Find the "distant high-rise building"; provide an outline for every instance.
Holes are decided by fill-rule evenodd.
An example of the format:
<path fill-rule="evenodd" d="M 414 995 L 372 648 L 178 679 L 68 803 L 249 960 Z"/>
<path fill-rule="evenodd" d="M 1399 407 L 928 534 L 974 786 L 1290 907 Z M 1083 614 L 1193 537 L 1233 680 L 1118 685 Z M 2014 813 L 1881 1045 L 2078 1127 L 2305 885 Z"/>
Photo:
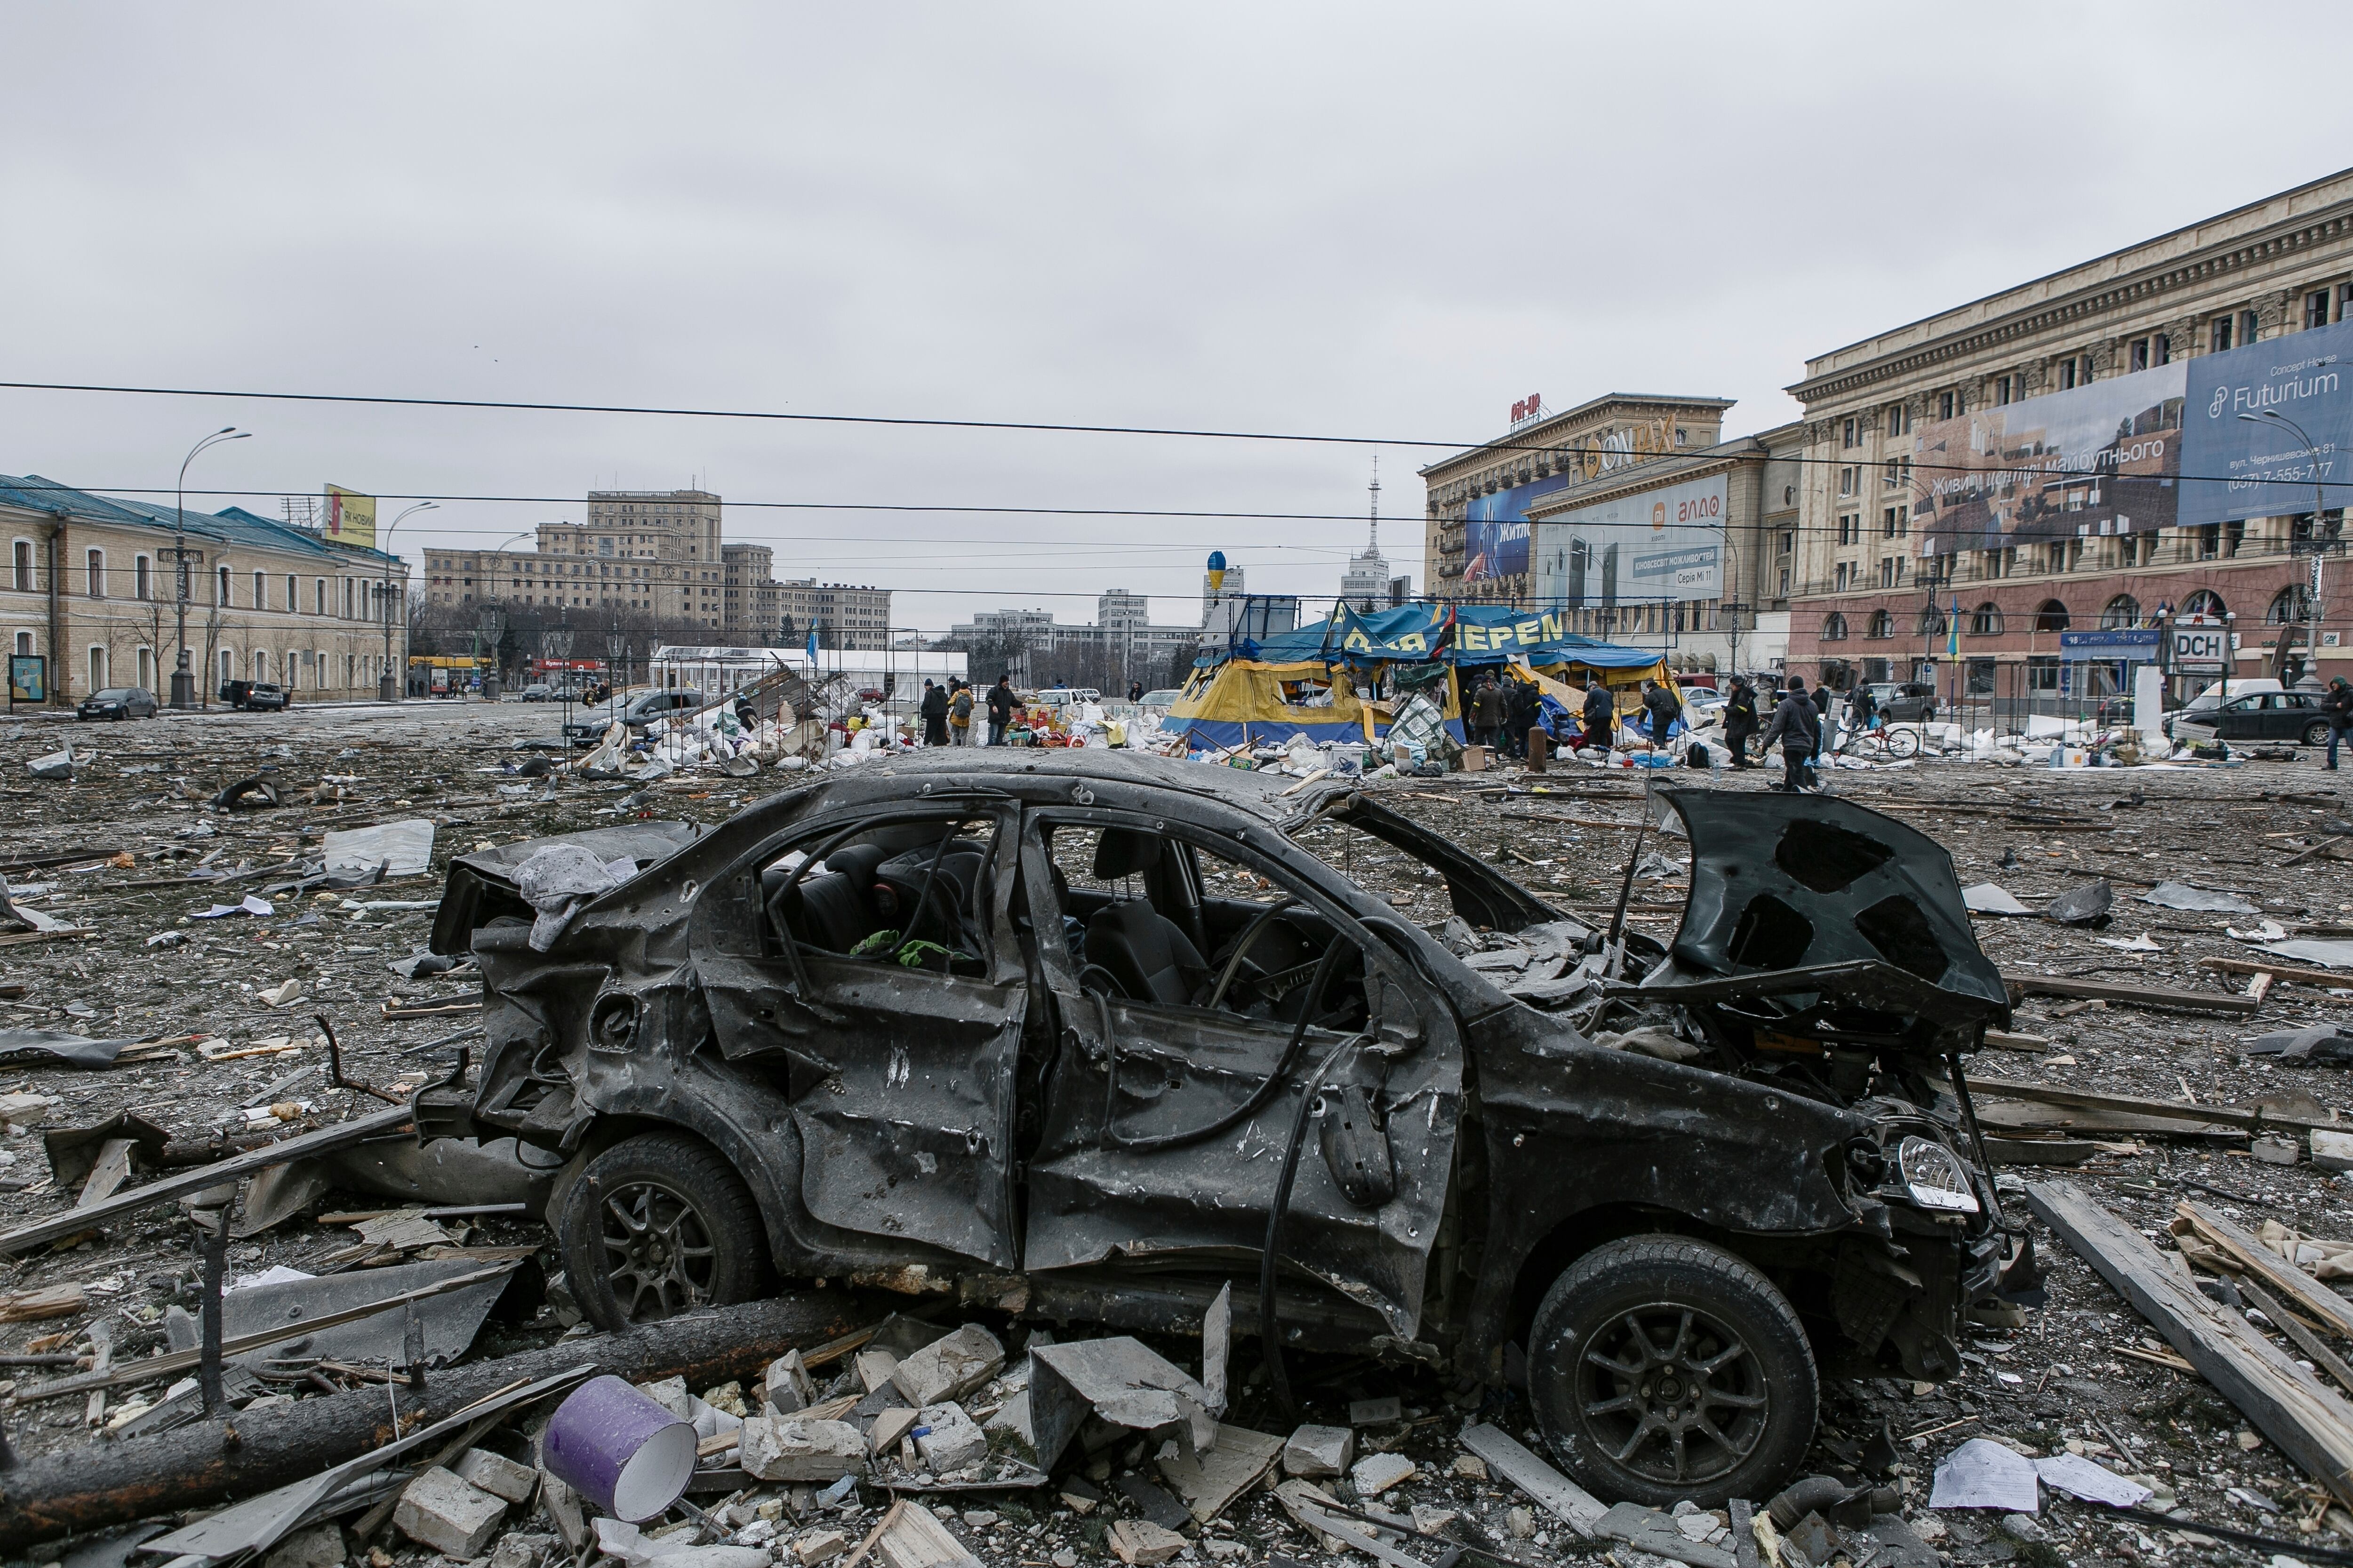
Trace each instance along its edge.
<path fill-rule="evenodd" d="M 1377 542 L 1379 484 L 1376 454 L 1369 489 L 1369 532 L 1367 548 L 1351 558 L 1343 577 L 1340 596 L 1343 602 L 1360 612 L 1368 612 L 1389 603 L 1391 581 L 1387 560 L 1380 553 Z"/>

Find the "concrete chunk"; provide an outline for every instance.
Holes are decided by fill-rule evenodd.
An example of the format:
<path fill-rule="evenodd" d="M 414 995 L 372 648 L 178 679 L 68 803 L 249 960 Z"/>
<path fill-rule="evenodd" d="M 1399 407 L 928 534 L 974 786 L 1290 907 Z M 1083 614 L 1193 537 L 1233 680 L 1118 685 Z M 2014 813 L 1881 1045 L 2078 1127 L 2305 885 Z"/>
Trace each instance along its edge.
<path fill-rule="evenodd" d="M 816 1530 L 797 1538 L 791 1545 L 791 1556 L 804 1568 L 814 1568 L 839 1556 L 847 1550 L 849 1543 L 844 1532 L 835 1530 Z"/>
<path fill-rule="evenodd" d="M 887 1352 L 870 1349 L 857 1352 L 853 1359 L 853 1367 L 860 1387 L 866 1394 L 874 1394 L 893 1384 L 900 1364 L 897 1359 Z"/>
<path fill-rule="evenodd" d="M 1286 1474 L 1300 1479 L 1324 1479 L 1343 1476 L 1355 1459 L 1355 1436 L 1351 1428 L 1303 1424 L 1293 1433 L 1284 1447 L 1282 1462 Z"/>
<path fill-rule="evenodd" d="M 1350 1479 L 1361 1498 L 1373 1498 L 1413 1477 L 1417 1472 L 1417 1467 L 1411 1459 L 1400 1454 L 1377 1453 L 1358 1461 L 1350 1470 Z"/>
<path fill-rule="evenodd" d="M 1402 1419 L 1401 1401 L 1396 1396 L 1384 1396 L 1352 1402 L 1347 1415 L 1353 1426 L 1394 1423 Z"/>
<path fill-rule="evenodd" d="M 341 1527 L 332 1520 L 289 1534 L 265 1559 L 264 1568 L 342 1568 L 346 1555 Z"/>
<path fill-rule="evenodd" d="M 955 1401 L 978 1388 L 998 1373 L 1005 1363 L 1004 1346 L 986 1329 L 970 1323 L 900 1361 L 893 1380 L 913 1404 L 920 1407 Z"/>
<path fill-rule="evenodd" d="M 1122 1563 L 1132 1566 L 1164 1563 L 1177 1555 L 1187 1545 L 1184 1536 L 1144 1520 L 1120 1519 L 1111 1525 L 1106 1542 Z"/>
<path fill-rule="evenodd" d="M 2353 1170 L 2353 1131 L 2336 1131 L 2314 1128 L 2308 1134 L 2313 1162 L 2320 1169 L 2331 1171 Z"/>
<path fill-rule="evenodd" d="M 410 1539 L 460 1562 L 478 1557 L 504 1518 L 506 1502 L 471 1485 L 444 1468 L 433 1467 L 420 1473 L 404 1490 L 392 1518 L 396 1528 Z"/>
<path fill-rule="evenodd" d="M 770 1410 L 782 1415 L 789 1415 L 816 1404 L 816 1390 L 799 1352 L 797 1349 L 771 1363 L 766 1370 L 764 1385 L 765 1396 Z"/>
<path fill-rule="evenodd" d="M 656 1382 L 638 1384 L 638 1390 L 653 1399 L 677 1418 L 691 1424 L 695 1421 L 695 1415 L 683 1375 Z"/>
<path fill-rule="evenodd" d="M 864 1436 L 848 1423 L 769 1415 L 744 1421 L 739 1436 L 740 1465 L 747 1474 L 763 1480 L 796 1482 L 830 1482 L 862 1471 L 868 1453 Z"/>
<path fill-rule="evenodd" d="M 944 1475 L 978 1463 L 987 1453 L 987 1437 L 958 1405 L 939 1403 L 920 1409 L 915 1445 L 934 1475 Z"/>
<path fill-rule="evenodd" d="M 459 1458 L 449 1468 L 458 1477 L 480 1489 L 514 1503 L 525 1502 L 532 1495 L 537 1479 L 535 1470 L 491 1451 L 474 1447 Z"/>

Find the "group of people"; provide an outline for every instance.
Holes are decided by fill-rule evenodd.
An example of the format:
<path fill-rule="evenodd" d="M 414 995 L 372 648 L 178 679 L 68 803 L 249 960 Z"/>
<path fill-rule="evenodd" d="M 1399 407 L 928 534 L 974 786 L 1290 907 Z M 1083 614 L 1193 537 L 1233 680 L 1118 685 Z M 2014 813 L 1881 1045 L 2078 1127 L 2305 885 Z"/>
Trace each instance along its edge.
<path fill-rule="evenodd" d="M 1555 742 L 1577 751 L 1597 744 L 1607 750 L 1615 743 L 1618 721 L 1615 696 L 1598 676 L 1588 675 L 1576 728 L 1545 722 L 1542 694 L 1533 683 L 1520 679 L 1499 679 L 1493 673 L 1482 671 L 1475 678 L 1465 704 L 1465 716 L 1472 744 L 1491 747 L 1513 758 L 1525 759 L 1530 731 L 1542 728 Z M 1652 748 L 1664 744 L 1673 725 L 1683 717 L 1682 701 L 1672 689 L 1655 680 L 1643 681 L 1641 724 Z"/>
<path fill-rule="evenodd" d="M 972 683 L 950 675 L 944 685 L 927 678 L 918 710 L 923 727 L 923 743 L 928 746 L 966 746 L 974 744 L 975 718 L 985 712 L 986 745 L 1001 745 L 1019 702 L 1007 675 L 1000 675 L 997 682 L 976 699 Z"/>

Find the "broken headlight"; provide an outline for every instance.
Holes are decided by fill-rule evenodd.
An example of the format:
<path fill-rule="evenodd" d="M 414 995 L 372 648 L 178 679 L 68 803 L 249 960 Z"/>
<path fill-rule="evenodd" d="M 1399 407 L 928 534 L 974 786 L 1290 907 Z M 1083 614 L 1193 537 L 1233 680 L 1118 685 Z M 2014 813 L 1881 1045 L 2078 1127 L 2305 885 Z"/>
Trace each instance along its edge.
<path fill-rule="evenodd" d="M 1960 1158 L 1942 1143 L 1929 1138 L 1915 1135 L 1904 1138 L 1897 1150 L 1897 1166 L 1909 1194 L 1921 1207 L 1966 1214 L 1977 1214 L 1980 1206 Z"/>

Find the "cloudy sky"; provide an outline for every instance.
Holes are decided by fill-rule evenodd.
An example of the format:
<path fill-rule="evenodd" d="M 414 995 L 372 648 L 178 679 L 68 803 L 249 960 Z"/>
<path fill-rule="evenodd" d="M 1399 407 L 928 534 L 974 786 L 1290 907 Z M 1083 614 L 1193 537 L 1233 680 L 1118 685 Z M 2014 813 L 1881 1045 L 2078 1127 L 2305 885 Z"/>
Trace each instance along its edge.
<path fill-rule="evenodd" d="M 2353 98 L 2321 92 L 2284 101 L 2275 70 L 2192 68 L 2217 49 L 2255 61 L 2339 30 L 2332 8 L 2210 5 L 84 5 L 0 10 L 10 77 L 1 134 L 0 380 L 1162 426 L 1379 437 L 1388 554 L 1421 582 L 1419 468 L 1450 442 L 1492 437 L 1530 392 L 1559 408 L 1614 389 L 1735 396 L 1734 434 L 1785 420 L 1804 356 L 2327 174 L 2351 161 Z M 903 625 L 937 630 L 977 607 L 1024 604 L 1084 621 L 1107 585 L 1154 592 L 1160 619 L 1194 619 L 1201 557 L 1221 547 L 1260 590 L 1328 595 L 1358 544 L 1373 447 L 269 402 L 0 390 L 0 468 L 98 489 L 165 488 L 193 439 L 227 423 L 258 434 L 198 460 L 201 484 L 264 511 L 331 481 L 383 494 L 473 496 L 413 519 L 396 542 L 491 543 L 547 518 L 580 518 L 586 489 L 709 485 L 728 500 L 728 536 L 774 543 L 780 574 L 889 585 Z M 846 506 L 1320 513 L 1329 521 L 839 509 Z"/>

